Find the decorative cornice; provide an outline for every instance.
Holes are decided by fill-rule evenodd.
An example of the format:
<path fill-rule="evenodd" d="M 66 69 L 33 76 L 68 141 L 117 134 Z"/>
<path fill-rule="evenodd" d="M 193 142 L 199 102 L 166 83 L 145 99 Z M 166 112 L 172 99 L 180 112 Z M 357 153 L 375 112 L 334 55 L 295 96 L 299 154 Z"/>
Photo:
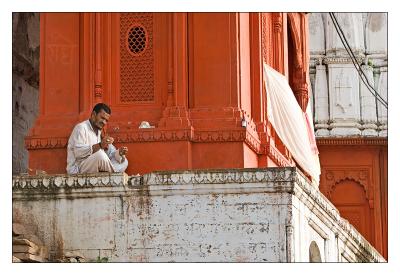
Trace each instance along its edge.
<path fill-rule="evenodd" d="M 167 130 L 157 129 L 144 129 L 127 132 L 123 132 L 115 133 L 113 136 L 116 142 L 121 143 L 144 142 L 154 142 L 177 141 L 206 142 L 240 142 L 240 141 L 244 142 L 257 152 L 261 154 L 261 145 L 259 139 L 244 128 L 221 130 L 194 130 L 190 129 Z M 68 138 L 34 138 L 28 137 L 24 140 L 27 150 L 62 148 L 66 148 L 68 142 Z"/>
<path fill-rule="evenodd" d="M 129 143 L 154 142 L 187 141 L 197 143 L 230 142 L 243 142 L 249 146 L 254 152 L 260 155 L 262 154 L 266 154 L 275 162 L 281 166 L 294 166 L 277 148 L 261 143 L 260 139 L 256 136 L 254 136 L 255 131 L 251 129 L 239 128 L 238 129 L 216 130 L 204 130 L 196 131 L 192 129 L 165 130 L 155 129 L 144 129 L 127 132 L 119 132 L 113 135 L 114 138 L 117 143 Z M 67 147 L 68 142 L 68 138 L 28 138 L 25 139 L 25 145 L 28 150 L 51 149 L 62 149 Z"/>
<path fill-rule="evenodd" d="M 129 186 L 142 185 L 184 185 L 207 184 L 235 184 L 258 183 L 272 183 L 276 184 L 280 182 L 293 182 L 296 178 L 297 169 L 293 167 L 286 167 L 284 168 L 275 168 L 261 169 L 257 168 L 237 169 L 219 169 L 201 170 L 179 171 L 153 172 L 149 174 L 143 175 L 143 182 L 138 181 L 137 178 L 131 179 L 129 181 Z"/>
<path fill-rule="evenodd" d="M 317 138 L 317 144 L 318 146 L 327 145 L 332 145 L 332 146 L 336 145 L 357 146 L 363 145 L 368 146 L 387 146 L 387 138 L 366 138 L 357 137 L 353 138 Z"/>
<path fill-rule="evenodd" d="M 266 154 L 275 162 L 280 166 L 285 167 L 291 167 L 295 165 L 292 161 L 286 158 L 276 147 L 272 146 L 269 143 L 266 150 L 267 150 Z"/>
<path fill-rule="evenodd" d="M 69 138 L 61 137 L 48 137 L 34 138 L 29 137 L 25 138 L 25 146 L 27 150 L 44 149 L 65 148 L 67 147 L 68 139 Z"/>
<path fill-rule="evenodd" d="M 350 180 L 360 185 L 364 189 L 367 199 L 373 199 L 373 192 L 370 192 L 369 184 L 368 186 L 371 173 L 370 169 L 366 168 L 354 167 L 348 167 L 344 168 L 328 169 L 324 172 L 326 181 L 324 188 L 329 199 L 331 198 L 333 190 L 334 190 L 335 186 L 346 180 Z"/>
<path fill-rule="evenodd" d="M 255 137 L 250 133 L 247 131 L 246 130 L 246 134 L 244 142 L 255 152 L 258 154 L 263 154 L 265 150 L 265 145 L 262 145 L 259 139 Z"/>
<path fill-rule="evenodd" d="M 353 65 L 352 60 L 348 57 L 331 57 L 327 56 L 323 58 L 323 63 L 326 64 L 349 64 Z M 359 56 L 357 57 L 356 58 L 357 62 L 360 63 L 364 60 L 364 57 Z"/>
<path fill-rule="evenodd" d="M 127 185 L 128 179 L 128 175 L 124 173 L 100 173 L 96 174 L 83 174 L 71 175 L 63 174 L 51 175 L 29 176 L 27 175 L 13 176 L 12 185 L 13 191 L 24 190 L 36 190 L 40 191 L 49 190 L 55 190 L 65 188 L 84 188 L 122 186 Z"/>

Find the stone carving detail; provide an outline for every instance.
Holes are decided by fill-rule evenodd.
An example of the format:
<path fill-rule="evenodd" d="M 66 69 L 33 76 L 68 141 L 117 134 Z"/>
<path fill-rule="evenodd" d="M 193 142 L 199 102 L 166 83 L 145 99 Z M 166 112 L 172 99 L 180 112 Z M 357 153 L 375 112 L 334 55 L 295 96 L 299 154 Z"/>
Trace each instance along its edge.
<path fill-rule="evenodd" d="M 197 184 L 227 184 L 232 183 L 236 184 L 255 183 L 272 183 L 277 184 L 280 182 L 290 182 L 295 180 L 298 172 L 296 168 L 269 168 L 265 170 L 257 169 L 246 169 L 214 170 L 206 170 L 199 172 L 194 172 L 190 171 L 184 172 L 164 172 L 147 174 L 143 176 L 143 184 L 148 185 L 168 185 L 172 184 L 176 185 Z"/>
<path fill-rule="evenodd" d="M 120 143 L 143 142 L 178 141 L 205 142 L 225 142 L 229 141 L 240 142 L 244 142 L 258 154 L 271 154 L 271 157 L 281 165 L 286 166 L 290 166 L 289 160 L 280 152 L 274 147 L 261 143 L 259 139 L 244 129 L 237 130 L 211 131 L 194 131 L 190 129 L 174 130 L 144 129 L 129 132 L 119 129 L 118 133 L 112 134 L 116 142 Z M 25 142 L 26 148 L 30 150 L 47 148 L 66 148 L 68 142 L 68 138 L 27 138 Z"/>
<path fill-rule="evenodd" d="M 330 126 L 332 127 L 331 134 L 336 136 L 357 135 L 361 135 L 360 127 L 361 127 L 360 123 L 359 84 L 359 80 L 357 72 L 353 65 L 347 64 L 328 64 L 329 76 L 330 106 L 330 117 L 332 121 Z"/>
<path fill-rule="evenodd" d="M 326 139 L 317 139 L 317 145 L 387 145 L 387 139 L 380 138 L 362 139 L 342 138 L 330 138 Z"/>
<path fill-rule="evenodd" d="M 268 64 L 273 64 L 273 57 L 271 51 L 272 47 L 273 49 L 272 40 L 273 40 L 272 35 L 271 28 L 272 30 L 271 23 L 271 14 L 266 13 L 262 13 L 262 53 L 264 61 Z"/>
<path fill-rule="evenodd" d="M 68 138 L 26 138 L 25 141 L 25 147 L 29 150 L 39 149 L 50 148 L 66 148 L 68 142 Z"/>
<path fill-rule="evenodd" d="M 55 175 L 27 176 L 13 176 L 12 187 L 14 191 L 21 190 L 31 189 L 36 190 L 51 190 L 63 188 L 90 188 L 97 187 L 118 186 L 127 185 L 128 176 L 124 173 L 101 173 L 99 174 L 90 174 L 68 175 L 65 174 Z"/>
<path fill-rule="evenodd" d="M 120 100 L 125 103 L 138 102 L 151 102 L 155 100 L 154 95 L 154 72 L 153 68 L 154 64 L 153 47 L 153 17 L 152 13 L 121 13 L 120 22 L 120 83 L 121 89 Z M 127 44 L 127 36 L 134 22 L 146 29 L 146 47 L 137 56 L 133 56 Z"/>
<path fill-rule="evenodd" d="M 370 170 L 368 169 L 355 169 L 357 168 L 351 169 L 330 169 L 325 171 L 326 185 L 324 185 L 325 193 L 330 199 L 334 189 L 337 184 L 339 184 L 345 180 L 351 180 L 358 183 L 364 188 L 367 198 L 371 198 L 373 196 L 373 192 L 370 192 L 369 188 Z"/>
<path fill-rule="evenodd" d="M 335 96 L 336 100 L 335 105 L 339 107 L 341 109 L 342 113 L 346 113 L 348 109 L 352 107 L 352 92 L 353 94 L 352 88 L 353 88 L 349 78 L 349 75 L 344 75 L 343 72 L 343 68 L 337 76 L 336 76 L 334 89 L 335 87 Z"/>

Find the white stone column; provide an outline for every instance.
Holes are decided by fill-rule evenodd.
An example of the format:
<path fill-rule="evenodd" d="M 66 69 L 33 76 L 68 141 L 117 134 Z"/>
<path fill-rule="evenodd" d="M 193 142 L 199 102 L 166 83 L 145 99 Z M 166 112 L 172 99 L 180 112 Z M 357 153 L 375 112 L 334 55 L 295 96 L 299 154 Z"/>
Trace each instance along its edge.
<path fill-rule="evenodd" d="M 316 136 L 329 136 L 328 124 L 329 118 L 329 104 L 328 87 L 326 71 L 326 66 L 321 64 L 320 61 L 320 65 L 316 65 L 315 86 L 314 90 L 315 98 L 315 122 Z"/>
<path fill-rule="evenodd" d="M 361 107 L 361 119 L 363 123 L 363 127 L 364 129 L 362 133 L 363 136 L 377 136 L 377 117 L 375 96 L 370 92 L 374 90 L 372 88 L 368 89 L 364 82 L 360 81 L 360 85 Z M 368 82 L 374 87 L 373 70 L 370 66 L 366 65 L 362 65 L 362 69 L 364 73 L 367 77 Z"/>
<path fill-rule="evenodd" d="M 379 131 L 379 136 L 386 137 L 387 135 L 387 112 L 388 112 L 387 108 L 382 105 L 381 103 L 377 102 L 378 112 L 378 120 L 380 125 L 379 127 L 380 133 Z M 381 70 L 378 86 L 378 93 L 387 103 L 387 67 L 381 67 L 380 72 Z"/>
<path fill-rule="evenodd" d="M 332 136 L 348 136 L 361 135 L 360 114 L 359 82 L 358 73 L 353 64 L 349 64 L 349 59 L 343 58 L 326 58 L 325 61 L 328 65 L 328 73 L 329 77 L 328 81 L 330 94 L 329 95 L 329 103 L 330 117 L 332 122 L 329 126 L 332 128 L 331 133 Z"/>

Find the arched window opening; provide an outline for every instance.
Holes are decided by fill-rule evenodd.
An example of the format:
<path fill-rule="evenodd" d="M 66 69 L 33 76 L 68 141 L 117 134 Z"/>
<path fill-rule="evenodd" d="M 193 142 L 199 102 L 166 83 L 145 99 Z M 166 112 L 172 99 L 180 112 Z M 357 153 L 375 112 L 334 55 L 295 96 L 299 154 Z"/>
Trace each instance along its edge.
<path fill-rule="evenodd" d="M 320 251 L 318 246 L 316 242 L 314 241 L 312 241 L 309 248 L 309 262 L 322 262 Z"/>

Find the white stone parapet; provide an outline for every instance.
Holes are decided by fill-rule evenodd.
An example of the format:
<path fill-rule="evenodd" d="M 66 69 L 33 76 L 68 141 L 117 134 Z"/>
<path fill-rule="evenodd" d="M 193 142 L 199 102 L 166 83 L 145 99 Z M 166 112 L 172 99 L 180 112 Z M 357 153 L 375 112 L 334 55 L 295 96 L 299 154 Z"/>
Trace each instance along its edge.
<path fill-rule="evenodd" d="M 80 252 L 88 261 L 105 260 L 112 262 L 260 262 L 305 262 L 317 259 L 327 262 L 353 261 L 382 262 L 383 258 L 347 221 L 341 218 L 336 208 L 295 168 L 270 168 L 266 169 L 235 169 L 156 172 L 139 176 L 129 176 L 125 174 L 59 175 L 27 176 L 13 176 L 13 222 L 33 225 L 37 230 L 36 234 L 49 249 L 51 261 L 56 261 L 71 252 Z M 311 249 L 314 256 L 310 258 Z"/>

